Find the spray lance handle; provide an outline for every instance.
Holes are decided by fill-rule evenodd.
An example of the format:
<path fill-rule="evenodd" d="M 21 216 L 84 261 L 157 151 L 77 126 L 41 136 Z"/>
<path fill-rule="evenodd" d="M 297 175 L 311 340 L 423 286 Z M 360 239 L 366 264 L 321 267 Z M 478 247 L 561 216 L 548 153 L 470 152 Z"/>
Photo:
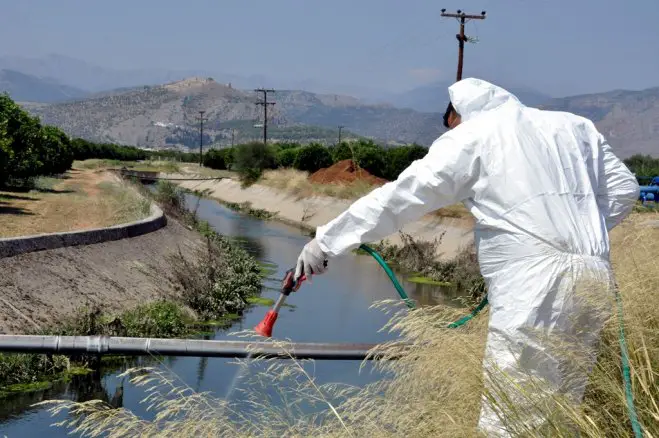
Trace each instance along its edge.
<path fill-rule="evenodd" d="M 294 276 L 295 270 L 291 269 L 286 272 L 284 279 L 282 280 L 281 295 L 288 296 L 292 292 L 296 292 L 301 286 L 303 282 L 307 279 L 305 274 L 302 274 L 298 280 L 296 281 Z M 326 269 L 328 261 L 325 259 L 323 264 Z M 313 269 L 312 272 L 313 275 Z"/>
<path fill-rule="evenodd" d="M 272 329 L 277 319 L 279 310 L 291 292 L 296 292 L 306 280 L 306 275 L 301 275 L 299 279 L 295 281 L 295 269 L 289 269 L 286 273 L 283 279 L 279 297 L 273 307 L 266 314 L 264 318 L 254 329 L 259 335 L 266 337 L 272 337 Z M 327 259 L 324 262 L 324 267 L 327 267 Z"/>

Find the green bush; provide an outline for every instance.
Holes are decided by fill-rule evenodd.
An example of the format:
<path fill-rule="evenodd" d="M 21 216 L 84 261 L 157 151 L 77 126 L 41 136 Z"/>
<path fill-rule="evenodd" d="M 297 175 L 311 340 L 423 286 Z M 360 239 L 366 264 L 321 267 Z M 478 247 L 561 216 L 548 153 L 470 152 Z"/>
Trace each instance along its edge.
<path fill-rule="evenodd" d="M 191 261 L 181 253 L 170 258 L 173 279 L 178 283 L 183 291 L 183 301 L 204 320 L 216 320 L 232 313 L 240 313 L 247 307 L 247 298 L 258 295 L 261 289 L 261 269 L 255 259 L 235 243 L 206 227 L 207 246 L 203 248 L 199 248 L 195 257 Z"/>
<path fill-rule="evenodd" d="M 651 178 L 659 175 L 659 158 L 654 158 L 649 155 L 636 154 L 624 160 L 625 165 L 640 178 Z"/>
<path fill-rule="evenodd" d="M 385 150 L 380 146 L 369 140 L 361 140 L 351 143 L 343 142 L 333 149 L 333 156 L 334 162 L 350 159 L 354 160 L 358 166 L 366 170 L 373 175 L 384 178 L 387 173 L 387 166 L 385 158 Z"/>
<path fill-rule="evenodd" d="M 44 147 L 43 158 L 44 165 L 43 174 L 50 175 L 62 174 L 71 168 L 74 158 L 74 152 L 70 140 L 66 134 L 57 127 L 49 126 L 44 126 L 42 130 L 43 132 L 42 143 Z"/>
<path fill-rule="evenodd" d="M 416 160 L 423 158 L 428 153 L 428 148 L 414 144 L 412 145 L 389 148 L 386 152 L 386 162 L 387 164 L 384 178 L 391 181 L 395 180 L 400 174 L 404 170 Z"/>
<path fill-rule="evenodd" d="M 185 207 L 185 199 L 183 190 L 176 184 L 171 181 L 163 180 L 159 180 L 156 185 L 155 200 L 165 207 L 179 210 L 183 210 Z"/>
<path fill-rule="evenodd" d="M 45 376 L 60 373 L 67 370 L 69 363 L 68 359 L 64 356 L 55 355 L 51 356 L 47 355 L 3 353 L 0 356 L 0 387 L 5 387 L 10 385 L 32 383 L 37 381 Z"/>
<path fill-rule="evenodd" d="M 246 144 L 240 145 L 235 149 L 234 156 L 234 165 L 235 169 L 238 173 L 243 184 L 250 184 L 256 182 L 261 176 L 264 169 L 276 168 L 276 162 L 271 149 L 267 147 L 262 142 L 252 142 Z"/>
<path fill-rule="evenodd" d="M 188 329 L 186 323 L 186 316 L 181 305 L 173 302 L 164 300 L 139 306 L 132 310 L 123 313 L 120 317 L 121 322 L 125 330 L 125 336 L 132 337 L 145 337 L 168 338 L 187 335 Z"/>
<path fill-rule="evenodd" d="M 277 146 L 279 151 L 291 149 L 297 149 L 303 146 L 299 143 L 295 142 L 280 142 L 275 144 Z"/>
<path fill-rule="evenodd" d="M 353 152 L 358 147 L 357 143 L 342 142 L 333 148 L 332 153 L 332 158 L 335 163 L 341 161 L 348 159 L 355 159 Z"/>
<path fill-rule="evenodd" d="M 224 170 L 228 169 L 227 162 L 227 156 L 233 152 L 231 150 L 223 149 L 218 150 L 216 149 L 212 149 L 203 155 L 203 165 L 210 168 L 220 170 Z"/>
<path fill-rule="evenodd" d="M 312 173 L 322 168 L 325 168 L 331 166 L 333 162 L 332 157 L 326 147 L 319 144 L 311 144 L 301 148 L 297 154 L 294 163 L 294 167 L 299 170 Z"/>
<path fill-rule="evenodd" d="M 293 167 L 298 154 L 301 148 L 287 148 L 279 150 L 276 156 L 276 162 L 278 167 L 285 168 L 291 168 Z"/>
<path fill-rule="evenodd" d="M 376 145 L 363 145 L 358 148 L 356 155 L 358 165 L 373 175 L 384 178 L 386 174 L 387 164 L 385 157 L 385 150 Z"/>

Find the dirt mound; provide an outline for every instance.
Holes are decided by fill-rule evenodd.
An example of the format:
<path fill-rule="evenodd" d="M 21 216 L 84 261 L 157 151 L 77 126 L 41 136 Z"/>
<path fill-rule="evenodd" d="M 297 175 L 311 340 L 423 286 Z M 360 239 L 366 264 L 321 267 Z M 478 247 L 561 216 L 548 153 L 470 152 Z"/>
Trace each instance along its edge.
<path fill-rule="evenodd" d="M 321 169 L 311 175 L 309 178 L 310 182 L 321 184 L 345 184 L 357 181 L 364 181 L 376 185 L 381 185 L 386 184 L 387 180 L 374 176 L 365 170 L 360 168 L 356 168 L 352 160 L 349 159 L 340 161 L 333 165 L 327 168 Z"/>

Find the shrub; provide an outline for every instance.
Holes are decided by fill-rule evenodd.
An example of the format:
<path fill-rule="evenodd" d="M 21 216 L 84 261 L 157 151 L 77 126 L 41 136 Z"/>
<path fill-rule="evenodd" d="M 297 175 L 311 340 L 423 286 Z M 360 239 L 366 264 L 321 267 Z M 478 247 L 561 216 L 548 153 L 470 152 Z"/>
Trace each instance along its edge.
<path fill-rule="evenodd" d="M 387 164 L 385 160 L 385 151 L 380 147 L 376 145 L 360 145 L 356 152 L 356 157 L 358 166 L 364 169 L 373 175 L 383 178 L 386 176 L 386 172 Z"/>
<path fill-rule="evenodd" d="M 358 146 L 354 143 L 342 142 L 336 146 L 332 149 L 332 153 L 333 161 L 336 162 L 342 161 L 348 159 L 355 159 L 354 151 Z"/>
<path fill-rule="evenodd" d="M 416 160 L 423 158 L 428 153 L 428 148 L 414 144 L 413 145 L 396 147 L 391 148 L 386 151 L 386 170 L 384 178 L 391 181 L 395 180 L 400 174 Z"/>
<path fill-rule="evenodd" d="M 186 316 L 182 306 L 171 301 L 163 300 L 139 306 L 132 310 L 125 312 L 120 316 L 120 320 L 125 330 L 124 336 L 135 337 L 149 337 L 164 338 L 182 336 L 186 335 L 188 331 L 186 323 Z"/>
<path fill-rule="evenodd" d="M 323 146 L 319 144 L 311 144 L 300 149 L 295 160 L 294 165 L 296 169 L 312 173 L 322 168 L 325 168 L 331 166 L 333 161 L 329 151 Z"/>
<path fill-rule="evenodd" d="M 276 162 L 278 167 L 285 168 L 292 168 L 298 155 L 300 148 L 288 148 L 279 150 L 276 156 Z"/>
<path fill-rule="evenodd" d="M 238 173 L 243 184 L 250 184 L 256 182 L 260 177 L 264 169 L 275 168 L 275 158 L 272 154 L 272 151 L 262 143 L 258 142 L 251 142 L 237 147 L 234 153 L 234 161 L 235 169 Z"/>
<path fill-rule="evenodd" d="M 350 159 L 354 160 L 358 166 L 366 170 L 373 175 L 384 178 L 386 174 L 385 150 L 370 140 L 359 140 L 361 141 L 351 143 L 343 142 L 333 150 L 334 154 L 333 156 L 334 162 Z"/>
<path fill-rule="evenodd" d="M 637 177 L 647 177 L 651 178 L 659 175 L 659 158 L 654 158 L 649 155 L 636 154 L 624 160 L 625 165 L 633 172 L 635 173 Z"/>
<path fill-rule="evenodd" d="M 70 169 L 73 163 L 74 154 L 70 139 L 63 131 L 58 128 L 51 126 L 44 126 L 42 129 L 43 160 L 44 168 L 42 172 L 45 175 L 52 175 L 61 174 Z"/>
<path fill-rule="evenodd" d="M 226 238 L 215 233 L 210 230 L 206 230 L 207 244 L 205 248 L 200 248 L 193 262 L 189 260 L 181 253 L 170 258 L 172 269 L 173 280 L 182 287 L 184 302 L 202 318 L 214 320 L 218 319 L 229 313 L 241 313 L 247 304 L 247 298 L 259 294 L 261 287 L 260 267 L 257 262 L 244 250 Z"/>
<path fill-rule="evenodd" d="M 226 156 L 227 154 L 226 150 L 221 150 L 213 149 L 206 153 L 203 157 L 203 165 L 210 168 L 220 170 L 227 170 Z"/>
<path fill-rule="evenodd" d="M 158 180 L 156 187 L 155 199 L 166 209 L 183 210 L 185 205 L 185 199 L 183 190 L 173 182 L 165 180 Z"/>

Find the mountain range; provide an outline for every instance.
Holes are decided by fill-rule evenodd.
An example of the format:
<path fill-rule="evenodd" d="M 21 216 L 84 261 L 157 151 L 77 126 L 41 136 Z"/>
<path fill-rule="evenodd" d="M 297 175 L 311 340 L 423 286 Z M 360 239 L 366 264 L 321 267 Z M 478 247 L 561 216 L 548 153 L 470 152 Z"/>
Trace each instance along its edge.
<path fill-rule="evenodd" d="M 258 96 L 252 91 L 240 90 L 207 78 L 195 77 L 163 85 L 138 87 L 119 93 L 105 93 L 84 99 L 53 104 L 23 103 L 24 107 L 41 118 L 44 123 L 60 126 L 69 134 L 97 141 L 110 141 L 153 148 L 169 146 L 197 146 L 199 136 L 199 110 L 205 110 L 204 143 L 229 144 L 232 140 L 237 142 L 261 138 L 261 129 L 254 126 L 262 123 L 262 108 L 255 105 Z M 365 105 L 359 100 L 348 96 L 316 94 L 304 91 L 278 91 L 269 97 L 277 103 L 269 109 L 270 137 L 277 140 L 335 142 L 340 124 L 346 128 L 346 137 L 353 133 L 392 143 L 396 142 L 429 144 L 440 134 L 441 116 L 436 113 L 421 113 L 408 109 L 400 109 L 387 105 Z"/>
<path fill-rule="evenodd" d="M 198 110 L 205 109 L 204 144 L 225 144 L 261 138 L 262 109 L 253 104 L 257 98 L 252 89 L 258 82 L 268 84 L 267 78 L 223 75 L 221 81 L 195 71 L 133 70 L 112 70 L 67 57 L 52 55 L 44 58 L 0 57 L 0 91 L 6 91 L 26 108 L 47 123 L 58 125 L 71 135 L 98 141 L 109 141 L 154 148 L 199 146 Z M 443 132 L 441 115 L 448 99 L 447 89 L 450 83 L 437 82 L 402 93 L 389 94 L 378 92 L 376 97 L 354 86 L 358 98 L 343 94 L 319 93 L 328 84 L 307 83 L 307 91 L 279 89 L 268 97 L 277 103 L 269 109 L 269 135 L 274 140 L 336 142 L 339 125 L 344 126 L 343 137 L 366 136 L 388 144 L 416 142 L 427 146 Z M 618 154 L 624 158 L 635 153 L 659 154 L 659 88 L 637 91 L 622 90 L 579 96 L 553 98 L 541 92 L 512 84 L 501 84 L 527 105 L 553 110 L 570 111 L 590 118 L 609 139 Z"/>

